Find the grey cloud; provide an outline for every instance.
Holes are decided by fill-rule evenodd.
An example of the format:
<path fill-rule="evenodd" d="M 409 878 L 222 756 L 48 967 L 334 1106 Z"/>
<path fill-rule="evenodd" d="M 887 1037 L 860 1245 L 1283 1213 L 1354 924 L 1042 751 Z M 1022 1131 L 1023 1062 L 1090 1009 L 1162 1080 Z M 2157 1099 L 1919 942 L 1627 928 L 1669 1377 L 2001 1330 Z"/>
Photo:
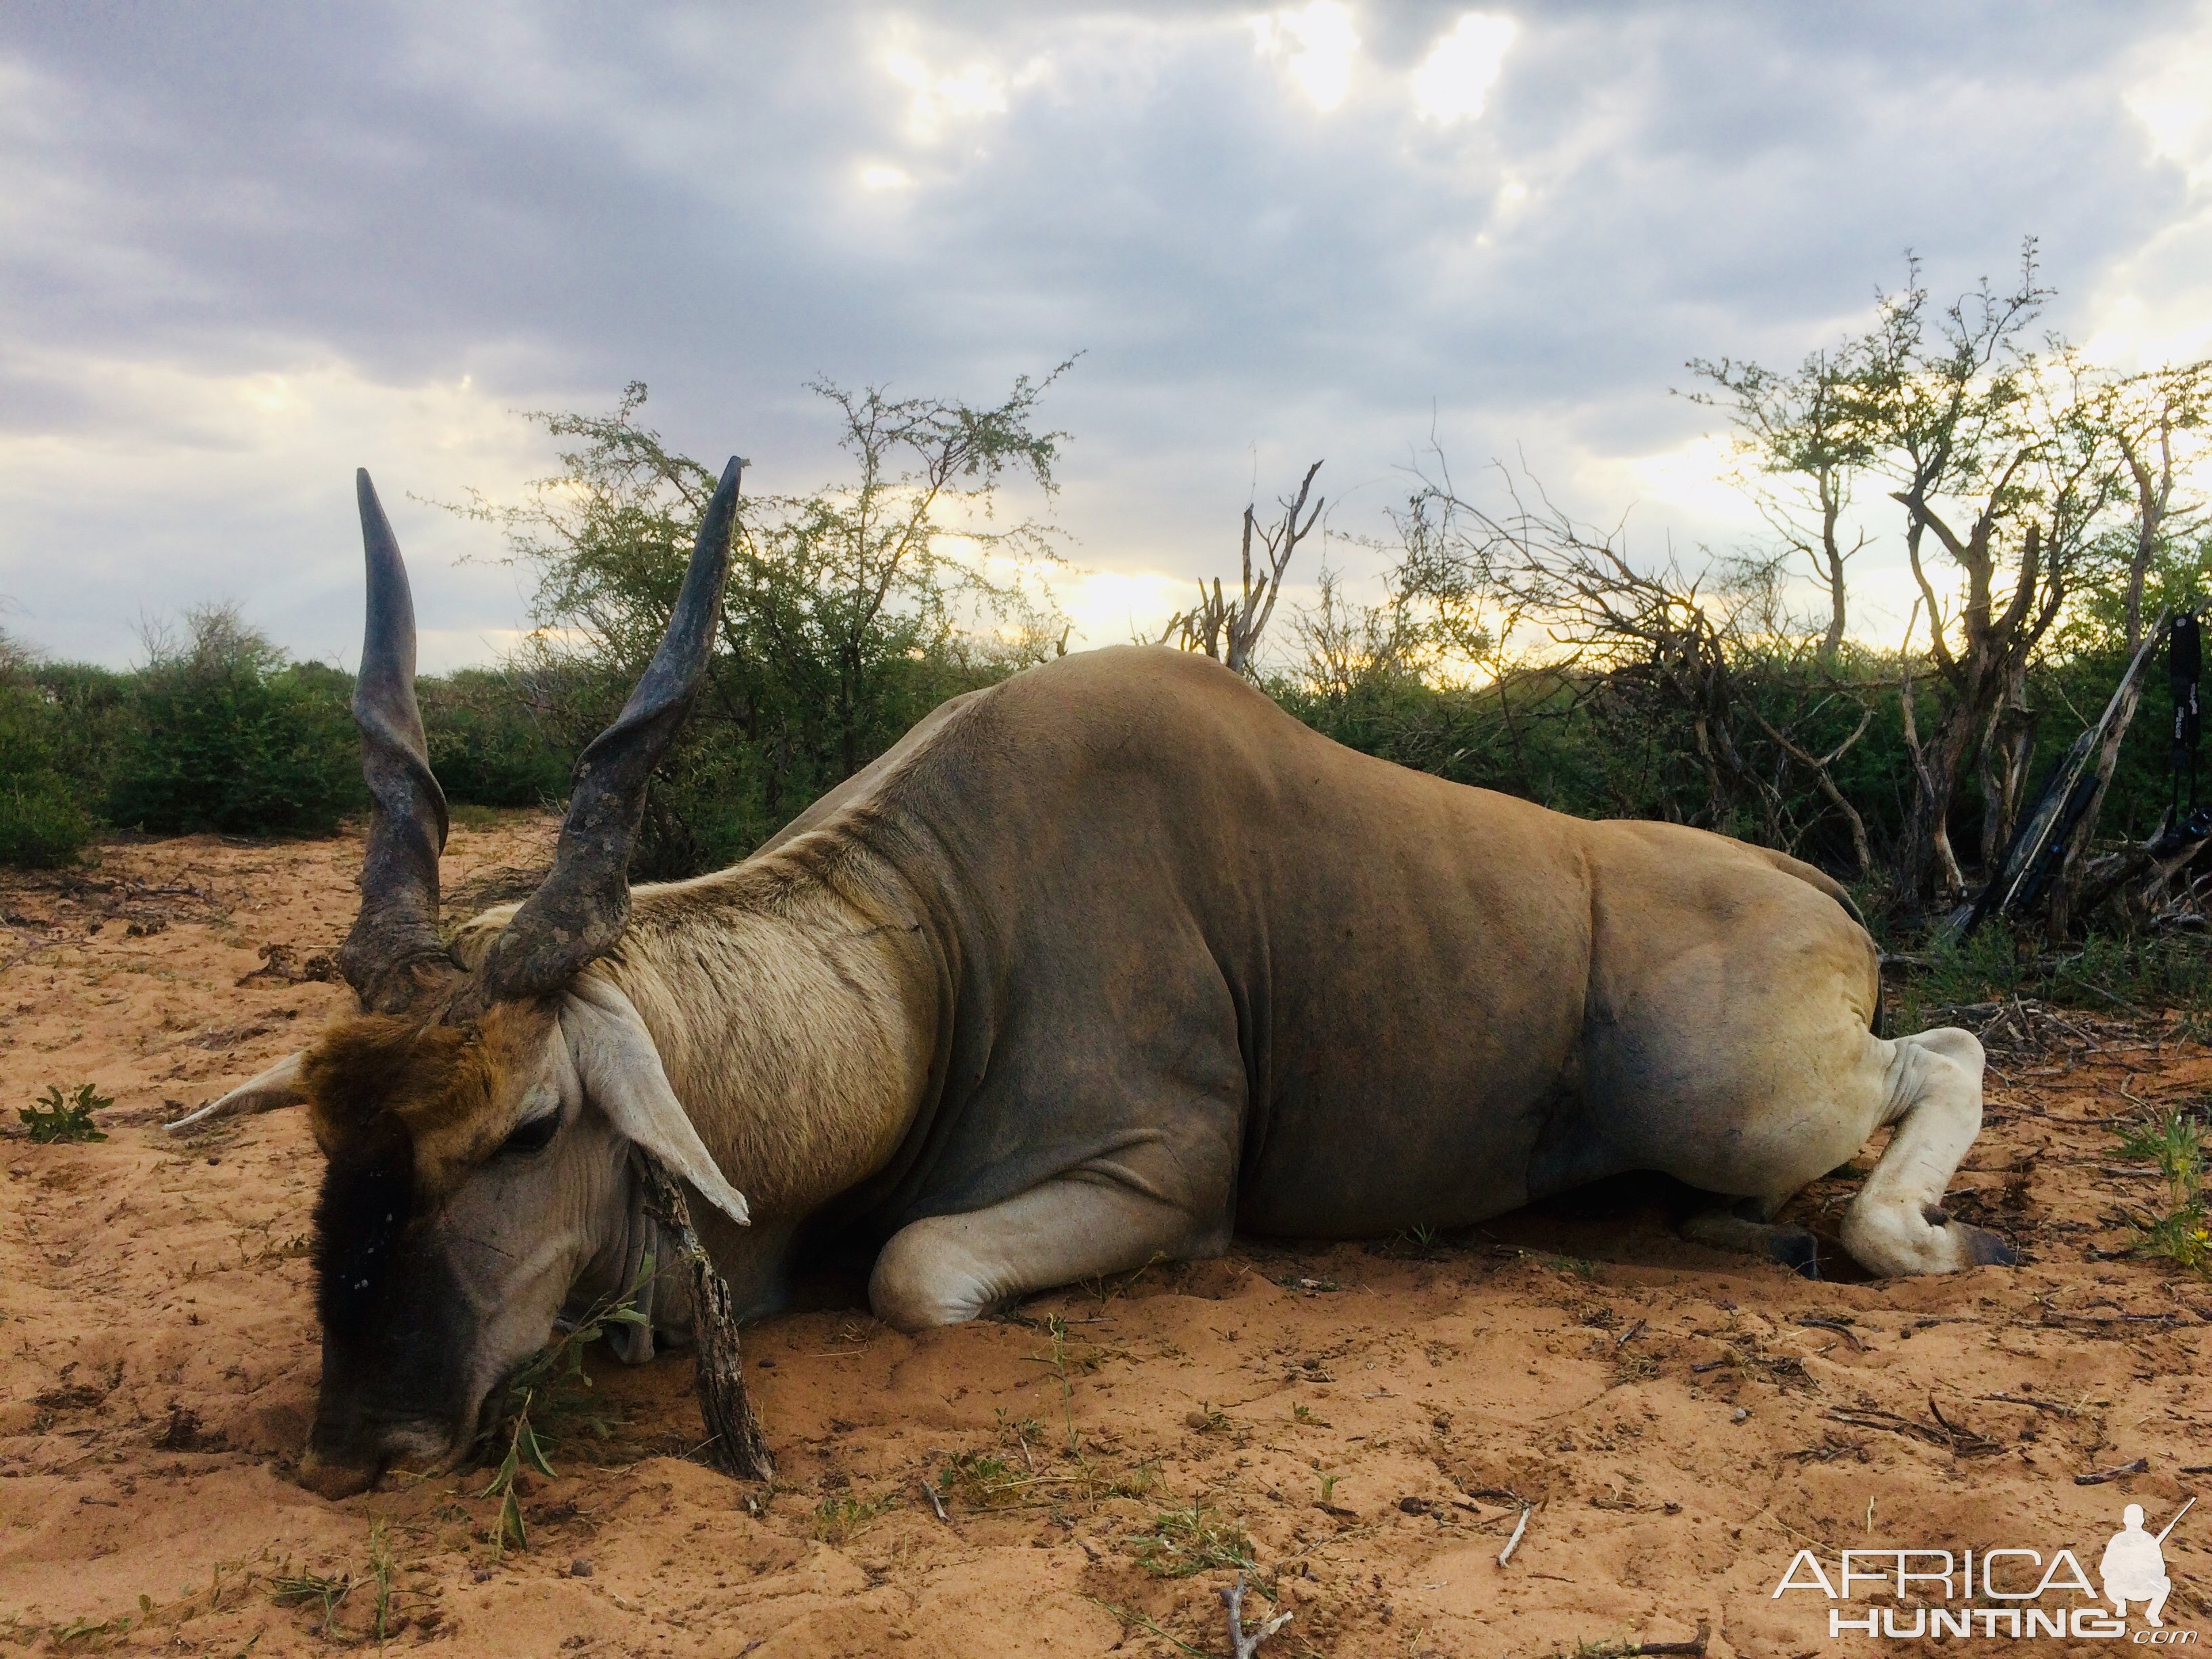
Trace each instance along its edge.
<path fill-rule="evenodd" d="M 0 15 L 0 58 L 17 94 L 0 125 L 7 221 L 0 281 L 16 339 L 0 349 L 0 433 L 222 453 L 224 433 L 88 377 L 103 362 L 228 375 L 334 362 L 394 389 L 471 374 L 503 405 L 607 404 L 624 380 L 646 378 L 671 435 L 702 453 L 735 445 L 799 486 L 833 465 L 801 381 L 815 373 L 984 394 L 1079 347 L 1089 352 L 1050 411 L 1076 433 L 1062 514 L 1091 558 L 1191 568 L 1221 549 L 1258 453 L 1262 489 L 1312 454 L 1375 497 L 1431 419 L 1467 457 L 1537 434 L 1573 454 L 1531 456 L 1540 466 L 1661 447 L 1705 423 L 1668 394 L 1688 355 L 1735 351 L 1791 359 L 1839 327 L 1917 246 L 1939 286 L 2007 267 L 2020 234 L 2037 232 L 2070 303 L 2183 210 L 2185 181 L 2153 161 L 2122 101 L 2127 64 L 2192 16 L 2180 6 L 1510 6 L 1522 26 L 1482 120 L 1438 131 L 1373 88 L 1415 65 L 1462 7 L 1360 8 L 1365 91 L 1317 118 L 1256 54 L 1241 9 L 1163 4 L 1104 9 L 772 7 L 21 5 Z M 0 489 L 0 585 L 51 646 L 119 658 L 138 605 L 175 605 L 218 574 L 303 649 L 345 648 L 352 567 L 301 552 L 343 534 L 346 477 L 249 479 L 248 460 L 191 483 L 188 523 L 118 475 L 96 501 L 36 475 L 38 447 L 17 444 Z M 1006 92 L 1007 107 L 924 146 L 905 134 L 909 94 L 883 68 L 897 33 L 933 68 L 1045 66 Z M 512 625 L 520 611 L 511 579 L 475 571 L 433 583 L 460 631 Z M 913 188 L 869 195 L 854 184 L 866 161 L 907 167 Z M 449 525 L 427 532 L 436 557 L 482 544 Z M 65 580 L 52 550 L 83 550 Z"/>

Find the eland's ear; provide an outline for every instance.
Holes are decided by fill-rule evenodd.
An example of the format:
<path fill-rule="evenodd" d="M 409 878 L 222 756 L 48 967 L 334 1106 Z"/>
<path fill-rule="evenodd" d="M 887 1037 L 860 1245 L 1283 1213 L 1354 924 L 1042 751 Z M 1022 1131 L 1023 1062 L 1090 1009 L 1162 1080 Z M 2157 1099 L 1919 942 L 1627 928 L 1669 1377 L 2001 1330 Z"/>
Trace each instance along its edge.
<path fill-rule="evenodd" d="M 617 987 L 587 973 L 573 981 L 561 1002 L 561 1025 L 587 1097 L 605 1113 L 617 1130 L 690 1185 L 706 1200 L 740 1225 L 750 1223 L 747 1204 L 720 1172 L 670 1085 L 653 1038 L 634 1006 Z"/>
<path fill-rule="evenodd" d="M 303 1061 L 306 1050 L 294 1052 L 222 1097 L 164 1126 L 169 1133 L 177 1133 L 234 1115 L 257 1113 L 303 1104 L 307 1098 L 303 1081 Z"/>

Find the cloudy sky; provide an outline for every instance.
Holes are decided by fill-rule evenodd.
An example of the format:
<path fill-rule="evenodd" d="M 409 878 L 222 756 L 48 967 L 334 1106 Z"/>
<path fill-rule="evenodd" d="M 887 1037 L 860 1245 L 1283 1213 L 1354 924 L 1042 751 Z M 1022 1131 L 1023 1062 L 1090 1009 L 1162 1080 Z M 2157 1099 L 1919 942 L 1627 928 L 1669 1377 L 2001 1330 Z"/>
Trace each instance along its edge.
<path fill-rule="evenodd" d="M 1938 293 L 2009 270 L 2023 234 L 2039 236 L 2057 325 L 2120 364 L 2212 349 L 2212 9 L 2170 3 L 1596 4 L 1002 5 L 13 3 L 0 27 L 0 626 L 58 654 L 128 662 L 141 620 L 225 598 L 295 651 L 351 661 L 360 616 L 349 470 L 373 468 L 415 565 L 427 667 L 489 658 L 513 635 L 527 599 L 493 535 L 407 498 L 514 497 L 550 456 L 521 410 L 611 407 L 626 380 L 650 383 L 649 419 L 696 454 L 747 453 L 761 489 L 800 491 L 836 477 L 833 429 L 802 384 L 814 376 L 980 399 L 1080 350 L 1044 412 L 1074 435 L 1053 515 L 1073 539 L 1063 599 L 1096 644 L 1179 603 L 1187 578 L 1230 569 L 1240 507 L 1323 457 L 1339 532 L 1371 530 L 1432 433 L 1462 471 L 1516 453 L 1576 507 L 1629 521 L 1644 547 L 1729 546 L 1756 526 L 1716 476 L 1711 415 L 1670 396 L 1690 356 L 1729 353 L 1787 363 L 1860 320 L 1913 247 Z"/>

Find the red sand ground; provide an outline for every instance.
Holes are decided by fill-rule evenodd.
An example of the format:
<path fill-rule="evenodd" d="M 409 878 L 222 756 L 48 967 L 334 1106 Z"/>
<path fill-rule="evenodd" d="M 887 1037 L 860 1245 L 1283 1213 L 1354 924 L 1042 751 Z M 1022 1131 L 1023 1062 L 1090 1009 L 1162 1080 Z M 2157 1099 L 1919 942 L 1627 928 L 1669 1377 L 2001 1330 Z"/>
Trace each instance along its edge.
<path fill-rule="evenodd" d="M 179 1145 L 157 1125 L 303 1042 L 342 1000 L 337 986 L 291 977 L 335 946 L 350 917 L 356 841 L 252 845 L 201 838 L 107 847 L 96 870 L 0 883 L 0 1650 L 286 1655 L 374 1644 L 380 1601 L 386 1644 L 477 1655 L 1225 1654 L 1218 1544 L 1247 1537 L 1262 1583 L 1295 1617 L 1267 1655 L 1538 1655 L 1601 1643 L 1684 1640 L 1708 1624 L 1711 1655 L 1796 1656 L 1833 1650 L 1820 1597 L 1769 1595 L 1797 1550 L 1913 1547 L 2070 1546 L 2090 1568 L 2128 1500 L 2162 1526 L 2212 1459 L 2200 1368 L 2212 1289 L 2169 1267 L 2100 1255 L 2126 1243 L 2111 1212 L 2160 1188 L 2113 1154 L 2109 1117 L 2203 1094 L 2212 1060 L 2149 1025 L 2044 1025 L 2057 1046 L 1995 1050 L 1989 1126 L 1954 1189 L 1955 1207 L 2021 1240 L 2029 1264 L 1937 1280 L 1819 1284 L 1678 1242 L 1656 1206 L 1616 1194 L 1440 1241 L 1304 1249 L 1244 1244 L 1226 1259 L 1037 1299 L 1017 1318 L 905 1338 L 854 1306 L 781 1317 L 747 1334 L 747 1371 L 781 1465 L 773 1487 L 736 1484 L 685 1458 L 699 1436 L 686 1356 L 631 1371 L 594 1358 L 600 1401 L 623 1418 L 607 1440 L 569 1439 L 522 1496 L 531 1547 L 495 1551 L 485 1474 L 410 1482 L 331 1504 L 293 1483 L 319 1364 L 303 1239 L 319 1162 L 296 1112 L 232 1123 Z M 446 879 L 458 906 L 506 896 L 546 856 L 551 825 L 515 817 L 455 832 Z M 14 1132 L 15 1106 L 88 1079 L 114 1097 L 104 1144 L 38 1146 Z M 2172 1626 L 2204 1626 L 2212 1513 L 2200 1509 L 2168 1540 Z M 1851 1188 L 1836 1181 L 1801 1202 L 1826 1227 Z M 2088 1486 L 2075 1478 L 2142 1458 L 2147 1472 Z M 940 1521 L 921 1492 L 959 1468 Z M 1497 1559 L 1525 1501 L 1534 1508 L 1510 1563 Z"/>

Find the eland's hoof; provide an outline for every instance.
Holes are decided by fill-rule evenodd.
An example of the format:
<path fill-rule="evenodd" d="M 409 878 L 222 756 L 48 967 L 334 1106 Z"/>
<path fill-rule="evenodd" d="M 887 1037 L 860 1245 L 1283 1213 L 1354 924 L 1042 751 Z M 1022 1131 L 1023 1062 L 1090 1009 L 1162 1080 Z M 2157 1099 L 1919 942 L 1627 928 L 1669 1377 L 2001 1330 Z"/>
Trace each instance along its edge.
<path fill-rule="evenodd" d="M 1814 1234 L 1803 1229 L 1777 1227 L 1771 1229 L 1766 1249 L 1771 1258 L 1808 1280 L 1818 1280 L 1820 1277 L 1819 1269 L 1817 1240 Z"/>
<path fill-rule="evenodd" d="M 1965 1253 L 1967 1264 L 1973 1266 L 1993 1265 L 2007 1267 L 2017 1266 L 2021 1259 L 2018 1249 L 2002 1236 L 1990 1230 L 1960 1222 L 1951 1222 L 1949 1225 L 1964 1235 Z"/>
<path fill-rule="evenodd" d="M 375 1486 L 378 1476 L 375 1468 L 325 1462 L 311 1451 L 302 1455 L 295 1474 L 296 1485 L 330 1501 L 341 1501 L 367 1491 Z"/>

